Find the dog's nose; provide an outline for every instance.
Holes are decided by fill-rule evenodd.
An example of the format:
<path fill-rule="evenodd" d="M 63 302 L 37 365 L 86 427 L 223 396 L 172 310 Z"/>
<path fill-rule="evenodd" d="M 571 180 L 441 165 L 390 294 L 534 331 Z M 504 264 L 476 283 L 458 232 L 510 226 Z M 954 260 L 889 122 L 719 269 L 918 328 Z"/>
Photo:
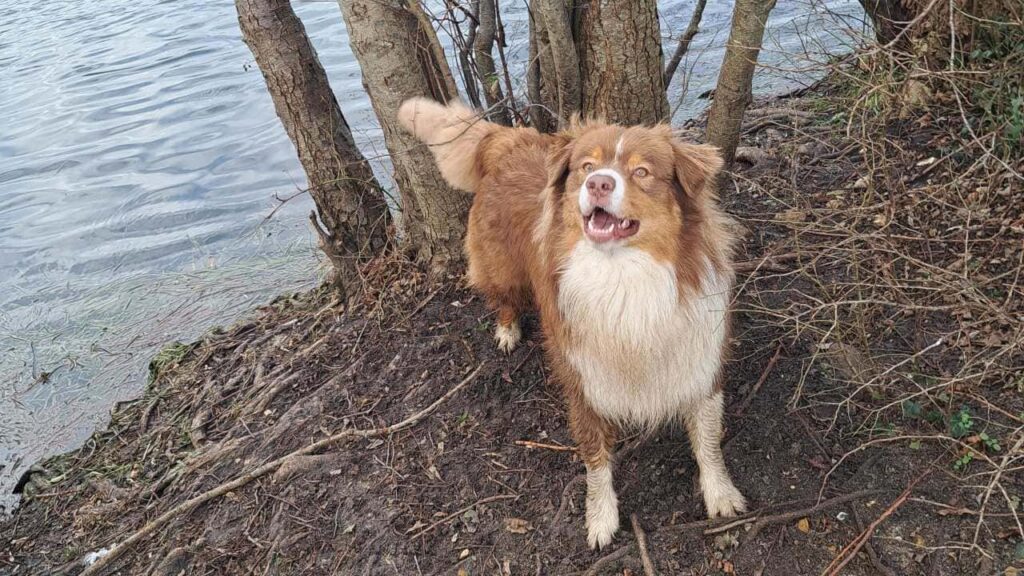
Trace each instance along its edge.
<path fill-rule="evenodd" d="M 604 200 L 611 194 L 615 187 L 615 181 L 612 177 L 607 175 L 596 174 L 591 176 L 586 180 L 586 185 L 589 195 L 594 198 L 600 200 Z"/>

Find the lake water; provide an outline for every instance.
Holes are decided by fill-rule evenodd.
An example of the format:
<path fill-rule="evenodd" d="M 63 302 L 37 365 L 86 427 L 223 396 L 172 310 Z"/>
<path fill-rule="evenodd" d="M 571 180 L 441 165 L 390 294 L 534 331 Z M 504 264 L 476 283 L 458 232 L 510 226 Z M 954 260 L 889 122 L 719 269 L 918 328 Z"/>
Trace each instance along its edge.
<path fill-rule="evenodd" d="M 308 195 L 300 195 L 267 219 L 278 200 L 306 186 L 304 175 L 275 113 L 261 76 L 240 37 L 233 3 L 228 0 L 0 0 L 0 512 L 17 504 L 10 492 L 14 481 L 34 460 L 76 447 L 107 420 L 111 407 L 142 392 L 148 360 L 161 345 L 174 340 L 190 341 L 212 326 L 227 324 L 278 293 L 314 286 L 322 265 L 306 217 L 312 205 Z M 755 92 L 780 92 L 810 81 L 827 55 L 844 52 L 863 25 L 857 0 L 781 2 L 772 17 L 761 61 L 774 65 L 758 74 Z M 331 1 L 295 1 L 295 6 L 317 49 L 356 139 L 384 182 L 391 182 L 381 133 L 363 89 L 337 4 Z M 728 31 L 731 3 L 711 0 L 705 12 L 702 27 L 669 92 L 677 123 L 701 112 L 707 104 L 694 96 L 713 87 Z M 525 1 L 502 3 L 513 75 L 522 79 L 527 50 Z M 659 2 L 667 53 L 689 20 L 693 0 Z"/>

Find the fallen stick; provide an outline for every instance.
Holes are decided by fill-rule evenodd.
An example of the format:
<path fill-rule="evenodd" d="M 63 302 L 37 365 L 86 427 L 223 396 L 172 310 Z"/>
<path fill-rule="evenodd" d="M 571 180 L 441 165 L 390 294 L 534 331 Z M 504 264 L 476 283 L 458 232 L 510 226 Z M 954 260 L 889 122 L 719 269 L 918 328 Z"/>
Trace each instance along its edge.
<path fill-rule="evenodd" d="M 452 513 L 424 528 L 412 535 L 409 539 L 415 539 L 428 533 L 439 526 L 468 511 L 480 505 L 499 500 L 518 498 L 520 496 L 513 494 L 507 494 L 505 495 L 497 495 L 484 498 L 475 502 Z"/>
<path fill-rule="evenodd" d="M 632 543 L 628 543 L 614 551 L 600 558 L 585 572 L 584 576 L 596 576 L 601 569 L 619 560 L 627 554 L 632 547 Z"/>
<path fill-rule="evenodd" d="M 751 390 L 733 414 L 737 416 L 742 415 L 749 406 L 771 372 L 779 358 L 782 350 L 782 343 L 780 342 L 759 378 L 754 385 Z"/>
<path fill-rule="evenodd" d="M 541 443 L 528 440 L 517 440 L 513 443 L 517 445 L 533 449 L 546 449 L 556 451 L 569 452 L 573 452 L 577 451 L 577 448 L 573 446 L 567 446 Z"/>
<path fill-rule="evenodd" d="M 767 255 L 760 259 L 735 263 L 733 267 L 735 272 L 746 273 L 752 273 L 763 269 L 775 272 L 783 272 L 787 270 L 781 264 L 796 260 L 800 254 L 794 253 L 788 253 L 779 255 Z"/>
<path fill-rule="evenodd" d="M 915 478 L 893 503 L 857 537 L 841 550 L 834 560 L 826 568 L 821 574 L 829 576 L 837 576 L 840 570 L 848 564 L 871 537 L 878 526 L 906 501 L 913 489 L 931 470 L 927 470 L 922 474 Z"/>
<path fill-rule="evenodd" d="M 865 549 L 873 566 L 880 575 L 885 576 L 897 576 L 894 572 L 882 563 L 881 559 L 877 552 L 872 545 L 870 541 L 865 542 Z M 864 525 L 855 507 L 853 511 L 853 516 L 857 526 L 858 530 L 864 531 Z"/>
<path fill-rule="evenodd" d="M 572 498 L 570 492 L 575 486 L 577 484 L 585 481 L 585 476 L 581 474 L 576 476 L 567 482 L 563 490 L 561 502 L 557 511 L 550 524 L 554 527 L 560 522 L 563 515 Z"/>
<path fill-rule="evenodd" d="M 672 528 L 676 530 L 704 529 L 703 535 L 712 535 L 727 531 L 742 525 L 753 523 L 754 525 L 747 534 L 745 540 L 750 542 L 764 527 L 794 520 L 805 516 L 809 516 L 827 509 L 859 499 L 879 494 L 883 490 L 869 489 L 838 496 L 821 502 L 813 506 L 788 512 L 771 515 L 761 515 L 756 513 L 737 519 L 732 519 L 728 522 L 723 524 L 721 520 L 707 520 L 678 525 Z"/>
<path fill-rule="evenodd" d="M 633 530 L 638 546 L 645 575 L 648 576 L 656 576 L 656 571 L 648 551 L 646 534 L 640 525 L 637 517 L 634 512 L 630 517 Z"/>
<path fill-rule="evenodd" d="M 475 379 L 486 363 L 482 363 L 458 384 L 426 408 L 399 422 L 385 427 L 369 429 L 353 429 L 345 430 L 264 464 L 233 480 L 220 485 L 177 505 L 150 522 L 111 549 L 82 572 L 79 576 L 92 576 L 98 574 L 134 545 L 181 514 L 189 512 L 200 505 L 246 485 L 256 479 L 275 471 L 290 458 L 312 454 L 344 439 L 351 438 L 364 438 L 389 435 L 401 430 L 415 425 Z"/>

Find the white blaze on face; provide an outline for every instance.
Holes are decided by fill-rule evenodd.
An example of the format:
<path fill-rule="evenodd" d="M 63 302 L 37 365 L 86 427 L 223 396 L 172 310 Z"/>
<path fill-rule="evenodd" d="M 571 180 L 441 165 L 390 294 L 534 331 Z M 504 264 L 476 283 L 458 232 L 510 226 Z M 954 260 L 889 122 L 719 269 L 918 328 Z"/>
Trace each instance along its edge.
<path fill-rule="evenodd" d="M 602 168 L 589 174 L 580 187 L 578 199 L 580 211 L 584 215 L 589 215 L 594 211 L 595 205 L 591 202 L 590 195 L 587 188 L 587 181 L 591 177 L 598 175 L 603 175 L 611 177 L 615 182 L 615 187 L 608 202 L 603 208 L 607 211 L 617 216 L 621 216 L 626 186 L 623 176 L 616 170 L 608 168 Z"/>

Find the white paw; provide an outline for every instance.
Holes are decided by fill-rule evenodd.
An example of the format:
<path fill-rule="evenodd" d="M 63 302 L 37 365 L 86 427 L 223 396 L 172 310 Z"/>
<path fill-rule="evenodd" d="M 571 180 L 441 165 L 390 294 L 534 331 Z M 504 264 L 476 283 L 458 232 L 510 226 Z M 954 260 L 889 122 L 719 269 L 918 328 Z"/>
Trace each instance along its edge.
<path fill-rule="evenodd" d="M 703 487 L 704 500 L 709 518 L 726 517 L 733 517 L 746 511 L 746 501 L 744 497 L 728 478 L 709 483 Z"/>
<path fill-rule="evenodd" d="M 616 499 L 615 501 L 614 494 L 610 503 L 607 499 L 593 500 L 588 497 L 586 515 L 587 539 L 590 549 L 602 548 L 611 542 L 619 527 L 619 518 Z"/>
<path fill-rule="evenodd" d="M 498 323 L 495 333 L 495 338 L 498 349 L 508 354 L 517 345 L 521 338 L 521 331 L 518 322 L 512 322 L 509 326 L 505 326 L 500 323 Z"/>
<path fill-rule="evenodd" d="M 611 469 L 607 465 L 587 471 L 586 523 L 588 543 L 591 549 L 596 548 L 602 548 L 610 543 L 619 526 L 618 502 L 613 486 Z"/>

